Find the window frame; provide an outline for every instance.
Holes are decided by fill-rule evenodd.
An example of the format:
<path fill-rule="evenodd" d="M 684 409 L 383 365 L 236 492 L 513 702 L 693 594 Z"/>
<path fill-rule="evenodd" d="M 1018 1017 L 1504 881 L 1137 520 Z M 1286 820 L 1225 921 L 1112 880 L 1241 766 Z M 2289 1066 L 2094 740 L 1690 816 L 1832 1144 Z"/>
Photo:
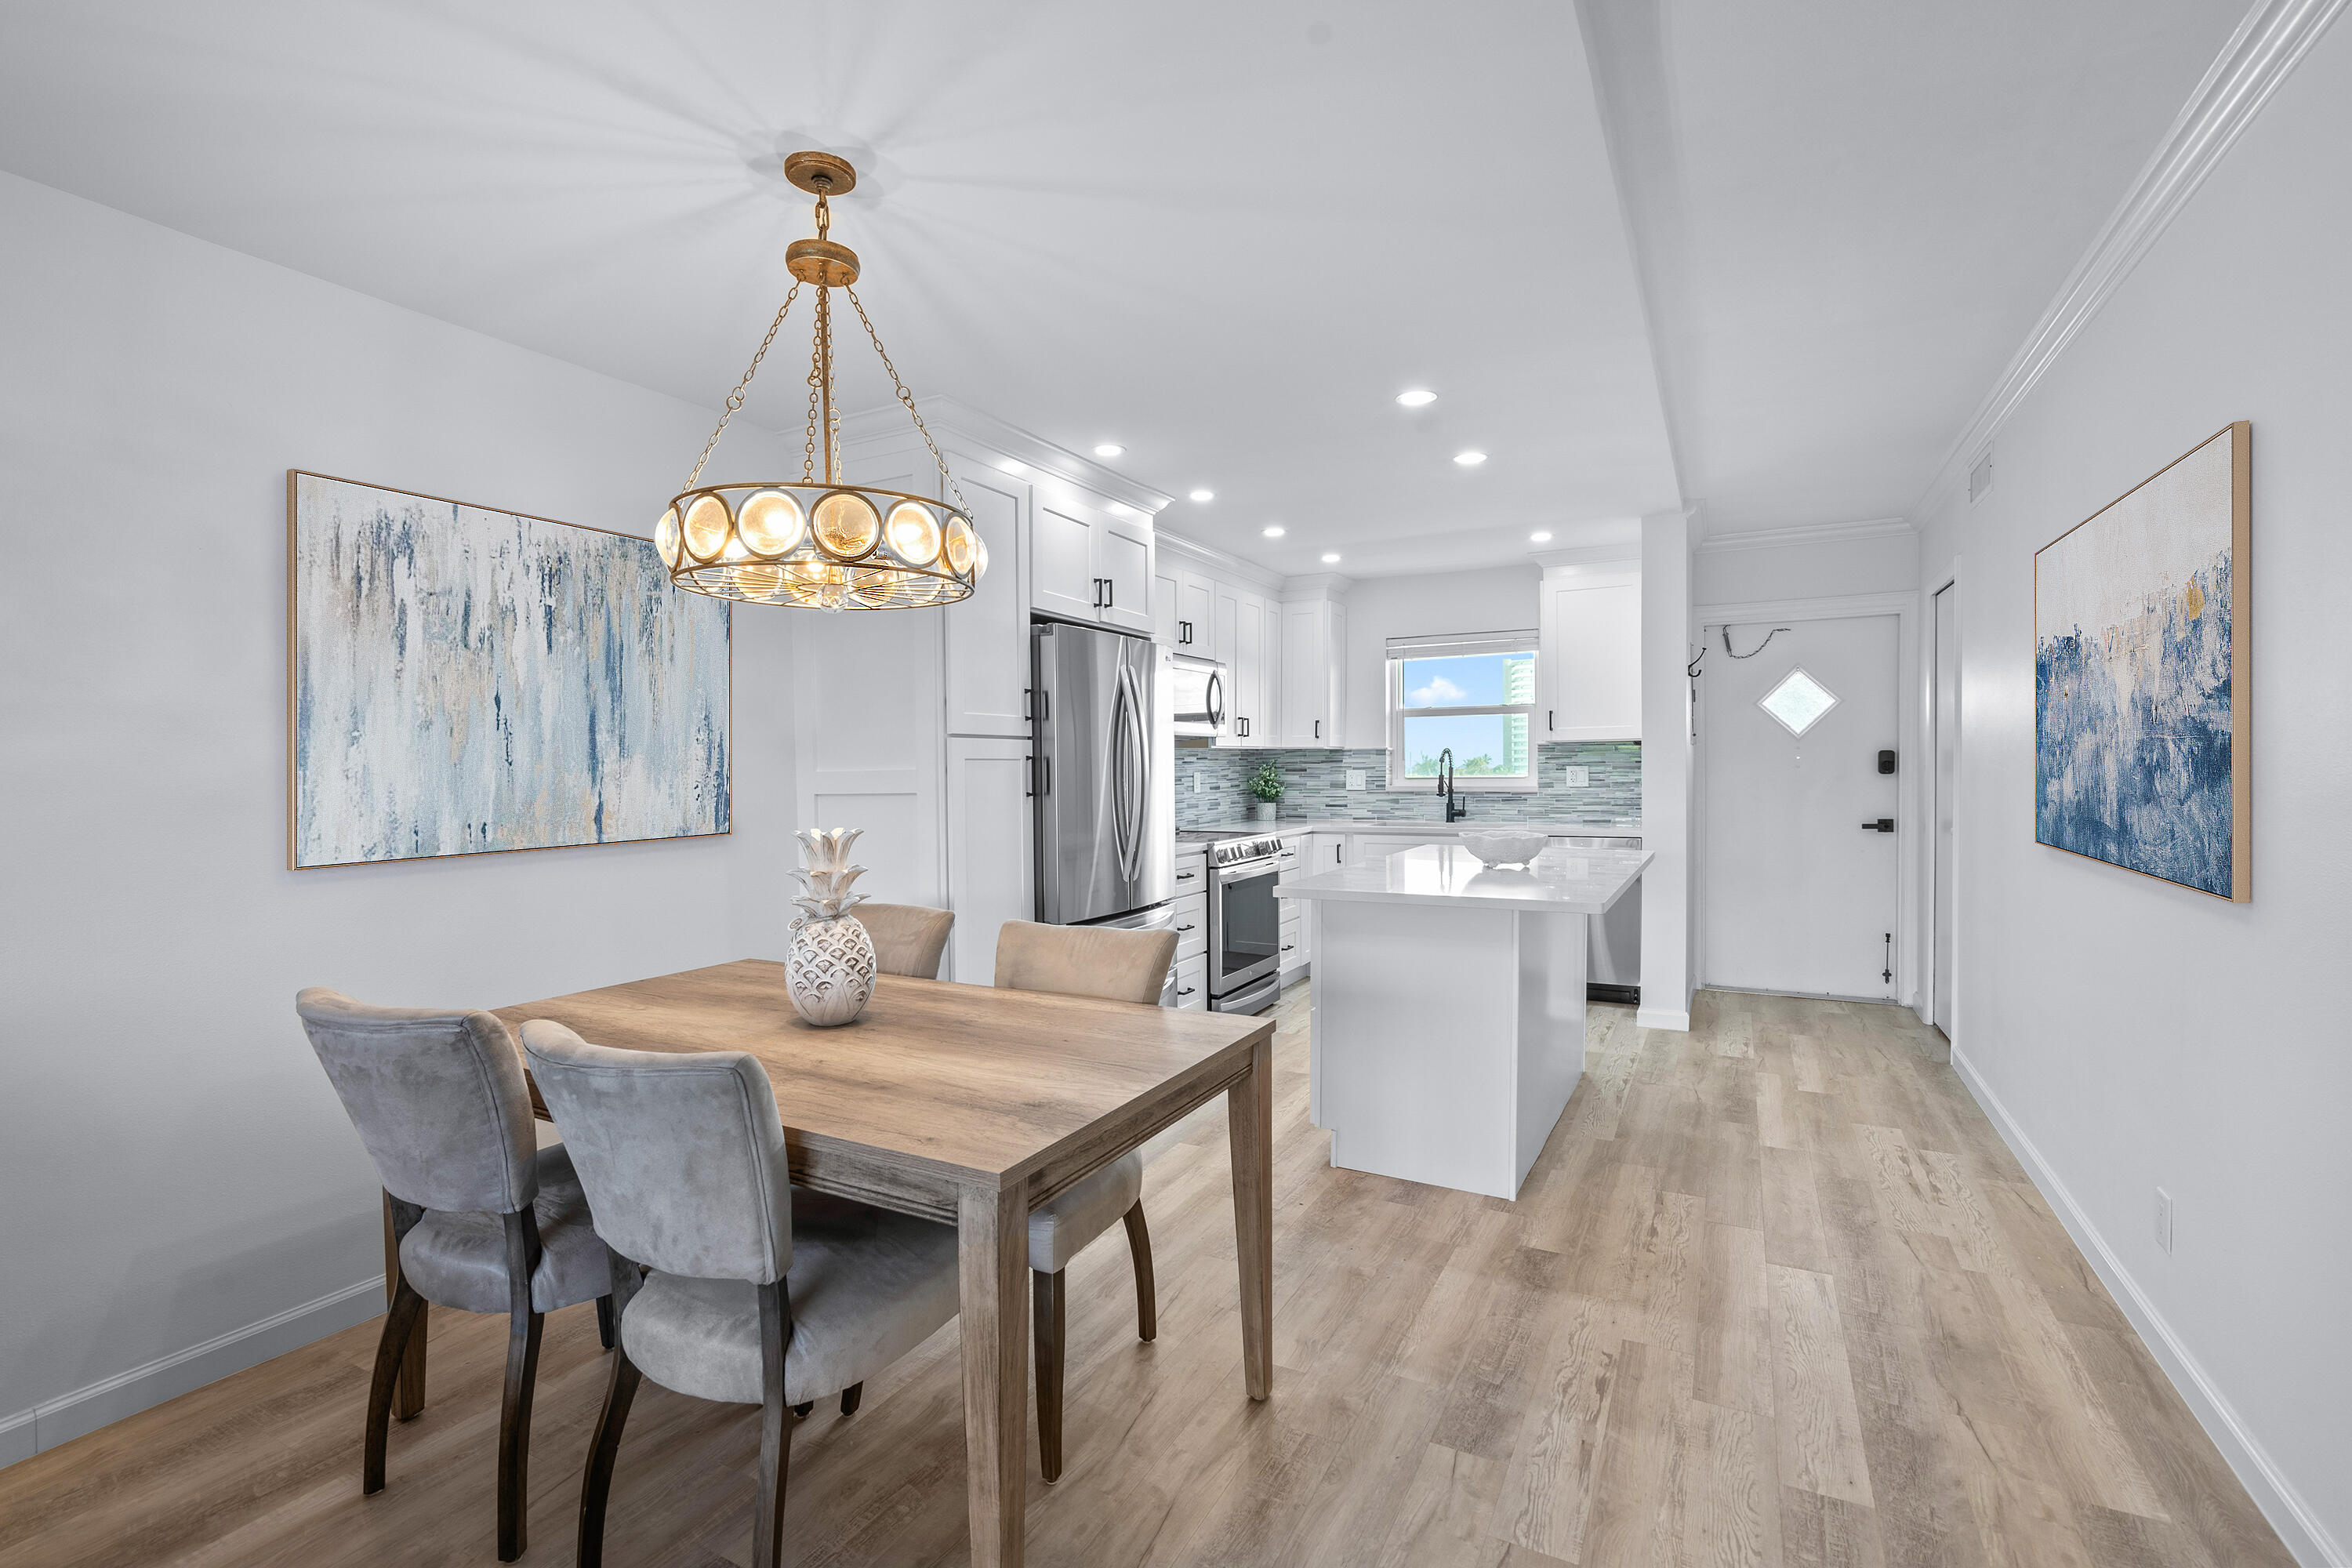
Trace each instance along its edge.
<path fill-rule="evenodd" d="M 1390 638 L 1386 647 L 1385 691 L 1388 790 L 1436 794 L 1438 778 L 1408 775 L 1403 753 L 1404 722 L 1407 718 L 1457 718 L 1517 714 L 1528 721 L 1528 772 L 1524 775 L 1454 775 L 1454 785 L 1458 794 L 1533 794 L 1538 789 L 1538 740 L 1532 720 L 1539 702 L 1421 707 L 1405 704 L 1402 669 L 1405 662 L 1433 658 L 1524 654 L 1540 670 L 1540 642 L 1538 631 L 1530 629 L 1435 637 Z"/>

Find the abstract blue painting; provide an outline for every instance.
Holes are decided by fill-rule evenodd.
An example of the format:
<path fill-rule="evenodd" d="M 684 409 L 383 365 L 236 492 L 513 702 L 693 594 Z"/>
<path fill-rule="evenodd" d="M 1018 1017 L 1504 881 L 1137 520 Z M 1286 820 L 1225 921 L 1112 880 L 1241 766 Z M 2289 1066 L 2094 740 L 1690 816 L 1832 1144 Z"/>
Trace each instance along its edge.
<path fill-rule="evenodd" d="M 2036 667 L 2036 827 L 2039 842 L 2236 901 L 2251 898 L 2249 646 L 2250 425 L 2236 423 L 2037 552 L 2035 566 Z"/>
<path fill-rule="evenodd" d="M 674 589 L 650 541 L 296 471 L 289 474 L 290 865 L 299 868 L 510 850 L 722 834 L 730 831 L 730 622 L 726 603 Z"/>

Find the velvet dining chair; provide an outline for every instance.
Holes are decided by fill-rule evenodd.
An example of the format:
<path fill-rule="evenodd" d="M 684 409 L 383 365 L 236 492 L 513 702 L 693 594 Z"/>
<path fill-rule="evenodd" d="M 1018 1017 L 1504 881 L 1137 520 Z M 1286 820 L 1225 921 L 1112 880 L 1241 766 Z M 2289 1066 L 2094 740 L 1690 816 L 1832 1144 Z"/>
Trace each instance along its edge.
<path fill-rule="evenodd" d="M 955 921 L 954 911 L 919 906 L 866 902 L 855 909 L 853 917 L 865 926 L 876 950 L 878 966 L 882 973 L 924 979 L 937 979 L 943 950 Z"/>
<path fill-rule="evenodd" d="M 624 1427 L 641 1378 L 700 1399 L 762 1406 L 751 1563 L 758 1568 L 779 1563 L 793 1409 L 836 1390 L 847 1394 L 958 1315 L 958 1237 L 954 1226 L 793 1189 L 779 1109 L 764 1068 L 747 1052 L 663 1053 L 599 1047 L 553 1021 L 529 1020 L 521 1034 L 536 1082 L 567 1142 L 610 1249 L 619 1329 L 612 1374 L 583 1479 L 577 1559 L 580 1568 L 600 1565 L 604 1520 Z"/>
<path fill-rule="evenodd" d="M 1062 1474 L 1066 1299 L 1064 1272 L 1076 1254 L 1116 1223 L 1125 1223 L 1138 1297 L 1138 1334 L 1146 1342 L 1156 1339 L 1156 1296 L 1150 1245 L 1141 1198 L 1144 1167 L 1140 1151 L 1129 1151 L 1032 1211 L 1029 1221 L 1029 1265 L 1033 1273 L 1033 1324 L 1042 1477 L 1050 1483 Z M 1000 929 L 994 980 L 997 988 L 1045 992 L 1158 1005 L 1179 939 L 1172 931 L 1059 926 L 1008 921 Z"/>
<path fill-rule="evenodd" d="M 395 1244 L 390 1305 L 375 1358 L 363 1434 L 362 1491 L 372 1495 L 384 1488 L 389 1416 L 404 1355 L 425 1304 L 509 1317 L 509 1336 L 498 1448 L 496 1548 L 500 1561 L 516 1560 L 527 1547 L 529 1428 L 544 1313 L 593 1300 L 606 1343 L 611 1345 L 611 1262 L 564 1145 L 537 1148 L 520 1053 L 502 1022 L 490 1013 L 374 1006 L 316 986 L 299 992 L 295 1004 L 311 1045 L 378 1171 L 391 1213 Z"/>

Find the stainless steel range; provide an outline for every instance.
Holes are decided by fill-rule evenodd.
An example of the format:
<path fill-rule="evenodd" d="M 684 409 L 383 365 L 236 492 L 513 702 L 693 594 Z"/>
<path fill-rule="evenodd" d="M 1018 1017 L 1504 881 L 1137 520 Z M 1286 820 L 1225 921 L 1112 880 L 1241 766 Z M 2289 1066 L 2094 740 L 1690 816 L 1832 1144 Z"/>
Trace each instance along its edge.
<path fill-rule="evenodd" d="M 1280 875 L 1296 865 L 1296 854 L 1285 854 L 1280 838 L 1269 835 L 1223 839 L 1211 844 L 1208 852 L 1212 886 L 1208 908 L 1208 975 L 1213 1010 L 1255 1014 L 1271 1006 L 1280 994 L 1280 905 L 1273 892 Z"/>

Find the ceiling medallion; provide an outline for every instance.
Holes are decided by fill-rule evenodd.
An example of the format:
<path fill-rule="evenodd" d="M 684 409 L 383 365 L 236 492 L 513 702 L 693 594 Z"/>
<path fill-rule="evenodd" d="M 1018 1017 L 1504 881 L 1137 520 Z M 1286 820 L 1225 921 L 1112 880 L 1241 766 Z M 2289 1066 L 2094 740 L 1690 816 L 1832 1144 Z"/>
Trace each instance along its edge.
<path fill-rule="evenodd" d="M 917 607 L 953 603 L 970 596 L 986 570 L 988 555 L 956 483 L 855 291 L 860 266 L 855 251 L 829 239 L 829 196 L 853 191 L 857 175 L 849 163 L 828 153 L 801 151 L 784 160 L 785 178 L 815 195 L 816 237 L 793 241 L 784 260 L 795 280 L 686 482 L 658 523 L 655 541 L 674 585 L 721 599 L 838 611 Z M 929 497 L 850 484 L 840 476 L 838 412 L 834 400 L 831 292 L 837 288 L 846 296 L 935 462 L 951 506 Z M 797 479 L 701 485 L 700 475 L 803 284 L 816 290 L 803 470 Z"/>

